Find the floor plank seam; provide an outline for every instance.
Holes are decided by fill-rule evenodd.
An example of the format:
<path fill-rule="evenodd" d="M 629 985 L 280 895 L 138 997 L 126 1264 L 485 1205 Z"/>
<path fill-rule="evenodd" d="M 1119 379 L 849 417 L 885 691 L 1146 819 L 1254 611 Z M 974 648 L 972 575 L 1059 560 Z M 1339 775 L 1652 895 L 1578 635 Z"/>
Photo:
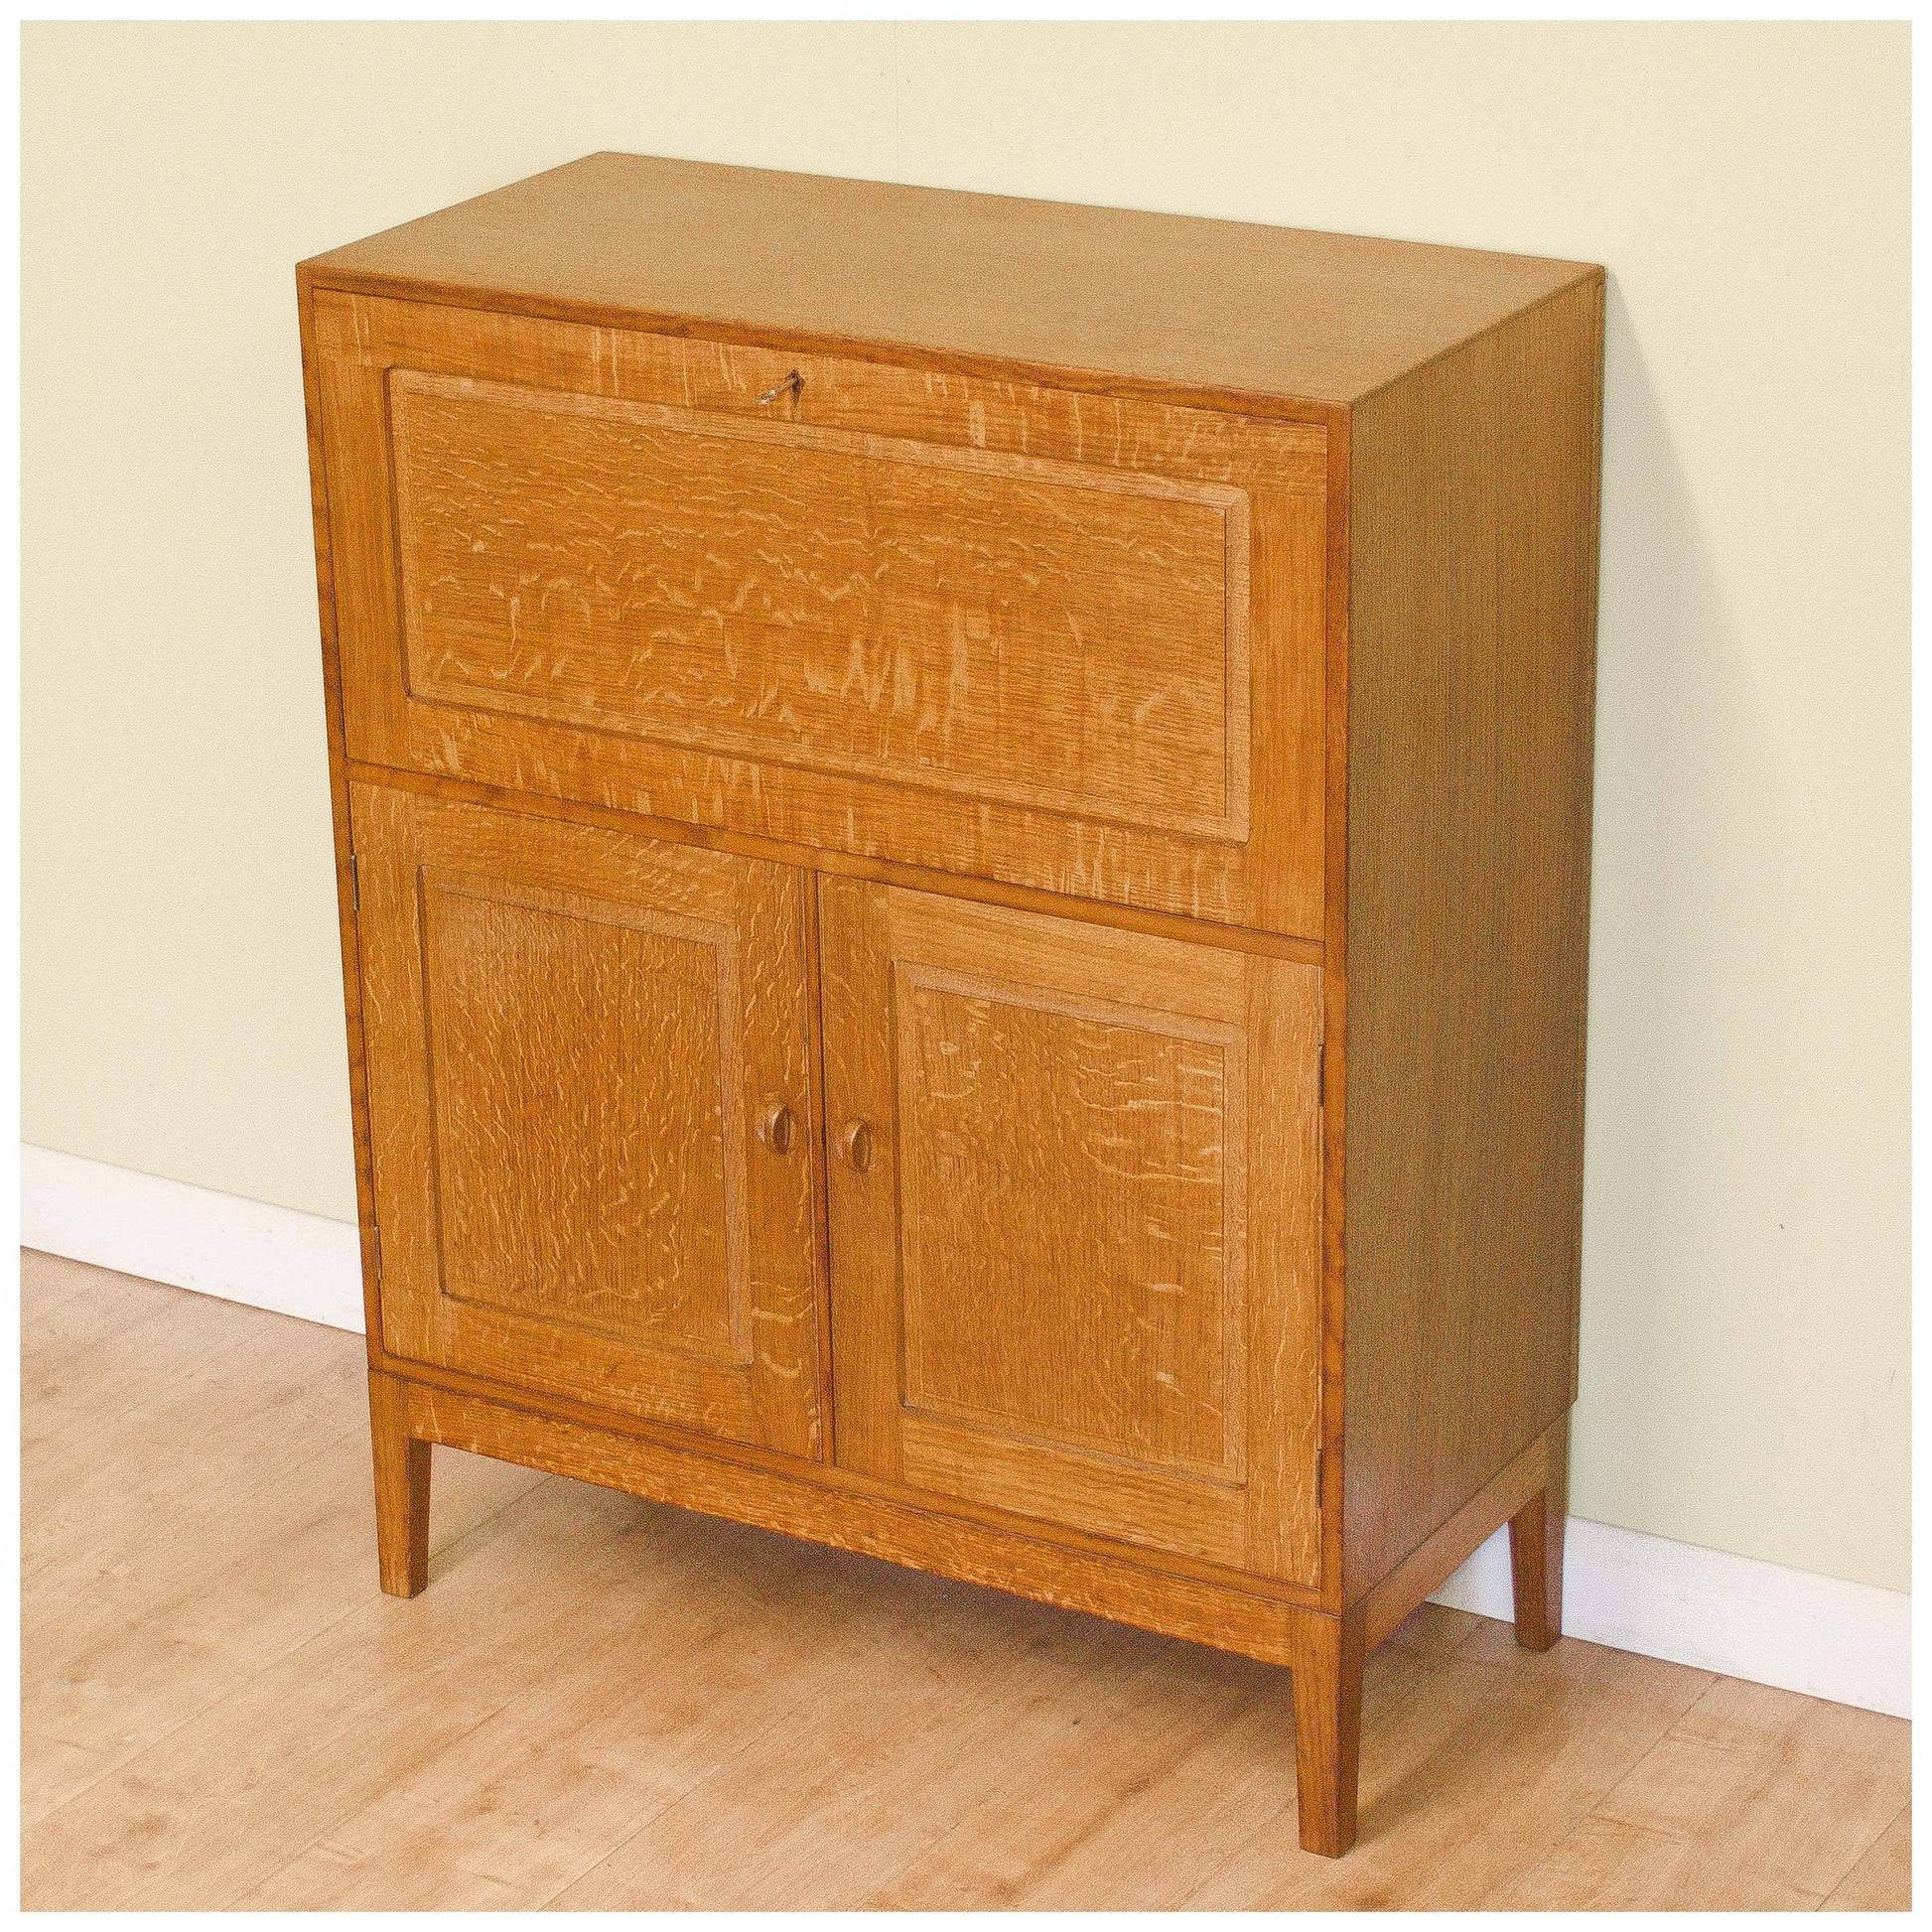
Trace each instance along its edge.
<path fill-rule="evenodd" d="M 179 1721 L 109 1764 L 94 1778 L 46 1813 L 41 1820 L 43 1827 L 59 1819 L 61 1814 L 101 1785 L 139 1763 L 152 1752 L 161 1749 L 183 1729 L 203 1720 L 228 1702 L 243 1695 L 251 1685 L 330 1636 L 354 1617 L 365 1613 L 369 1604 L 355 1602 L 285 1650 L 277 1653 L 206 1703 L 183 1715 Z M 555 1477 L 545 1477 L 489 1512 L 456 1538 L 439 1554 L 444 1558 Z M 276 1475 L 297 1464 L 293 1461 Z"/>
<path fill-rule="evenodd" d="M 1606 1810 L 1617 1794 L 1643 1767 L 1657 1751 L 1679 1735 L 1682 1726 L 1709 1698 L 1724 1680 L 1708 1673 L 1708 1681 L 1691 1704 L 1665 1725 L 1657 1737 L 1633 1759 L 1619 1778 L 1597 1796 L 1587 1818 L 1614 1826 L 1626 1823 Z M 1675 1834 L 1656 1832 L 1657 1836 L 1677 1838 Z"/>
<path fill-rule="evenodd" d="M 757 1730 L 742 1737 L 724 1756 L 687 1785 L 644 1814 L 602 1853 L 537 1902 L 531 1909 L 545 1909 L 580 1882 L 610 1863 L 659 1821 L 729 1771 L 804 1706 L 813 1693 L 809 1683 L 792 1694 Z M 694 1577 L 725 1569 L 722 1554 L 715 1552 L 703 1557 L 691 1569 Z"/>
<path fill-rule="evenodd" d="M 221 1909 L 237 1909 L 245 1898 L 273 1882 L 275 1878 L 305 1858 L 324 1840 L 339 1830 L 366 1807 L 352 1806 L 327 1822 L 297 1848 L 289 1858 L 269 1870 L 255 1873 L 223 1901 Z M 499 1716 L 517 1700 L 514 1693 L 500 1704 L 484 1714 L 457 1737 L 451 1739 L 421 1762 L 426 1762 L 446 1750 L 457 1746 Z"/>
<path fill-rule="evenodd" d="M 187 1727 L 199 1722 L 245 1692 L 250 1685 L 358 1613 L 357 1607 L 349 1607 L 298 1644 L 272 1658 L 247 1675 L 108 1766 L 100 1775 L 44 1814 L 43 1826 L 58 1820 L 62 1814 L 101 1785 L 138 1764 L 152 1752 L 160 1750 Z"/>
<path fill-rule="evenodd" d="M 367 1442 L 366 1426 L 352 1423 L 314 1449 L 279 1465 L 253 1488 L 240 1494 L 230 1494 L 218 1505 L 202 1515 L 191 1511 L 171 1522 L 171 1530 L 178 1535 L 188 1531 L 217 1533 L 222 1523 L 245 1510 L 249 1502 L 278 1481 L 285 1480 L 310 1464 L 342 1450 L 345 1445 L 354 1441 Z M 22 1640 L 61 1620 L 63 1605 L 56 1600 L 38 1620 L 28 1622 L 29 1613 L 23 1603 L 21 1633 Z"/>
<path fill-rule="evenodd" d="M 1832 1900 L 1862 1863 L 1889 1833 L 1902 1823 L 1906 1825 L 1909 1858 L 1909 1820 L 1911 1801 L 1908 1797 L 1847 1869 L 1838 1876 L 1820 1901 L 1820 1910 L 1830 1907 Z M 1903 1904 L 1895 1909 L 1910 1910 L 1908 1872 L 1907 1897 Z M 1845 1909 L 1872 1909 L 1863 1907 L 1846 1907 Z"/>
<path fill-rule="evenodd" d="M 305 1640 L 264 1663 L 258 1670 L 183 1716 L 178 1723 L 105 1764 L 99 1774 L 41 1816 L 43 1825 L 57 1819 L 62 1812 L 127 1767 L 138 1762 L 149 1750 L 163 1745 L 186 1725 L 194 1723 L 244 1688 L 258 1676 L 299 1651 L 311 1638 Z M 345 1438 L 339 1436 L 313 1452 L 313 1456 L 298 1456 L 266 1477 L 247 1494 L 255 1495 L 301 1464 L 340 1447 Z M 218 1530 L 221 1520 L 245 1507 L 246 1496 L 235 1498 L 193 1525 L 198 1529 Z M 321 1636 L 356 1612 L 351 1606 L 320 1631 L 311 1632 L 311 1637 Z M 152 1618 L 132 1619 L 129 1629 L 145 1628 Z M 23 1629 L 21 1635 L 23 1647 L 29 1630 Z M 352 1426 L 344 1436 L 358 1433 Z"/>

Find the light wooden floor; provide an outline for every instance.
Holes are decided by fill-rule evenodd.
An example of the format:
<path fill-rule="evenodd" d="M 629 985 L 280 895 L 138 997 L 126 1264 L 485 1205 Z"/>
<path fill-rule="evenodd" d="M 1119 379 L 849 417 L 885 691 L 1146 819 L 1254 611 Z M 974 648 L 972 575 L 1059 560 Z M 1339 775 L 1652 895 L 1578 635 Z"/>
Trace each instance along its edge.
<path fill-rule="evenodd" d="M 1909 1892 L 1908 1726 L 1901 1722 L 1568 1640 L 1542 1658 L 1517 1649 L 1506 1627 L 1443 1608 L 1421 1613 L 1369 1663 L 1360 1845 L 1332 1864 L 1297 1849 L 1288 1677 L 1246 1661 L 441 1449 L 436 1451 L 432 1587 L 408 1604 L 376 1591 L 359 1338 L 32 1254 L 24 1259 L 24 1903 L 38 1908 L 634 1907 L 1906 1907 Z"/>

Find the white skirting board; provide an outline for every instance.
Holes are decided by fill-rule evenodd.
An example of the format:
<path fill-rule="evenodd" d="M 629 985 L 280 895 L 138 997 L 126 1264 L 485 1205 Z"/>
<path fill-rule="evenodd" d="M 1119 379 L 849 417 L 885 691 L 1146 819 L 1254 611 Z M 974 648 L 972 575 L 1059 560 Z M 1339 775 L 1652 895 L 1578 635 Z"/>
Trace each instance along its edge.
<path fill-rule="evenodd" d="M 1910 1596 L 1573 1517 L 1569 1525 L 1565 1578 L 1565 1630 L 1578 1638 L 1898 1716 L 1909 1716 Z M 352 1225 L 29 1146 L 22 1151 L 22 1242 L 28 1247 L 358 1332 L 363 1326 L 357 1239 Z M 1434 1600 L 1496 1618 L 1512 1614 L 1506 1533 L 1498 1533 L 1445 1587 Z"/>
<path fill-rule="evenodd" d="M 1910 1717 L 1910 1594 L 1844 1581 L 1574 1517 L 1567 1529 L 1563 1625 L 1566 1635 L 1899 1717 Z M 1511 1616 L 1512 1589 L 1506 1530 L 1482 1546 L 1434 1597 L 1436 1601 L 1503 1620 Z"/>
<path fill-rule="evenodd" d="M 351 1224 L 134 1172 L 56 1151 L 22 1147 L 21 1241 L 27 1247 L 360 1333 L 364 1327 L 357 1231 Z"/>

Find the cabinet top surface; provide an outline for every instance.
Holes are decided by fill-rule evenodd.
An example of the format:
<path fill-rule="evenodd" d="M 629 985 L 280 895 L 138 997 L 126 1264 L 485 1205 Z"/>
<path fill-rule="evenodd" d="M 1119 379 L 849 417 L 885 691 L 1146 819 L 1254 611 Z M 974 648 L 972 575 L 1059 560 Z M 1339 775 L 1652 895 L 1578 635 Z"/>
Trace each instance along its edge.
<path fill-rule="evenodd" d="M 1253 224 L 603 152 L 318 256 L 305 267 L 323 284 L 689 332 L 700 325 L 727 337 L 839 351 L 870 346 L 1042 370 L 1061 369 L 1163 387 L 1332 404 L 1352 403 L 1513 314 L 1601 271 L 1583 263 Z"/>

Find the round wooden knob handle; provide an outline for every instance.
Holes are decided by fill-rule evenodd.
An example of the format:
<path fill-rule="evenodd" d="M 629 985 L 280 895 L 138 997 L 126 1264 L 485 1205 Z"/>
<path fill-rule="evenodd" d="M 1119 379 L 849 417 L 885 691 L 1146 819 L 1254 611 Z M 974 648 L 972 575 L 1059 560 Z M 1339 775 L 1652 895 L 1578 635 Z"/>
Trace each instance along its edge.
<path fill-rule="evenodd" d="M 846 1160 L 856 1172 L 865 1173 L 873 1166 L 874 1140 L 872 1129 L 865 1121 L 855 1121 L 846 1126 L 840 1138 L 840 1144 Z"/>
<path fill-rule="evenodd" d="M 796 1140 L 796 1120 L 792 1110 L 781 1101 L 769 1105 L 759 1120 L 758 1130 L 759 1138 L 768 1149 L 778 1156 L 785 1156 L 791 1152 Z"/>

